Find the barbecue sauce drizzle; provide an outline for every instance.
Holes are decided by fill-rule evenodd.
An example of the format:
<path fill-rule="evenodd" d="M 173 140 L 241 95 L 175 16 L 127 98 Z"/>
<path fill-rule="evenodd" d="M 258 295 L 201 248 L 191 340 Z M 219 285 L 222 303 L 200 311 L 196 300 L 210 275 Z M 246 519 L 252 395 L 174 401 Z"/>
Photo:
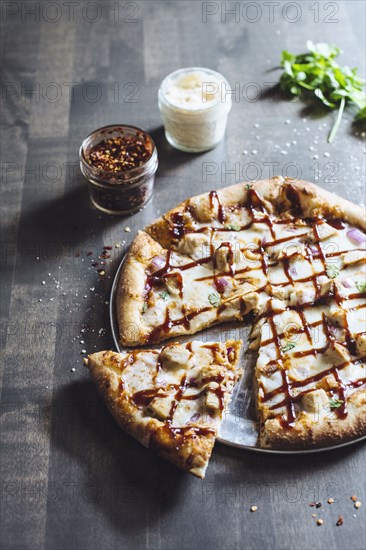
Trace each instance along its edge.
<path fill-rule="evenodd" d="M 176 390 L 173 398 L 168 416 L 163 425 L 156 429 L 151 442 L 151 447 L 155 444 L 158 436 L 164 434 L 168 437 L 181 442 L 188 438 L 199 436 L 215 435 L 216 432 L 214 428 L 190 425 L 176 428 L 173 424 L 174 413 L 182 400 L 194 400 L 198 399 L 209 391 L 215 394 L 218 398 L 220 411 L 222 412 L 225 406 L 224 399 L 225 394 L 222 384 L 226 377 L 220 373 L 219 375 L 204 378 L 198 383 L 197 379 L 188 379 L 186 374 L 183 375 L 179 384 L 172 384 L 143 390 L 133 393 L 130 397 L 131 401 L 138 407 L 142 409 L 149 406 L 152 400 L 156 397 L 168 397 L 170 390 Z M 131 365 L 136 361 L 139 351 L 131 351 L 125 366 Z M 160 353 L 157 359 L 157 367 L 153 377 L 154 384 L 156 382 L 156 378 L 162 367 Z M 205 344 L 204 347 L 212 350 L 214 362 L 215 353 L 219 351 L 219 346 L 216 344 Z M 190 388 L 196 388 L 201 390 L 194 394 L 185 395 L 185 391 Z M 208 387 L 205 385 L 215 381 L 219 386 L 215 388 Z M 119 389 L 121 393 L 124 391 L 124 386 L 121 378 L 119 384 Z M 189 343 L 184 346 L 192 353 L 192 344 Z"/>
<path fill-rule="evenodd" d="M 262 273 L 267 276 L 268 268 L 281 262 L 287 279 L 286 283 L 269 283 L 273 286 L 282 287 L 296 283 L 312 282 L 315 293 L 315 300 L 300 306 L 288 306 L 286 310 L 294 310 L 298 312 L 303 326 L 298 332 L 304 332 L 311 347 L 313 345 L 309 327 L 322 324 L 327 338 L 330 342 L 335 339 L 329 332 L 326 319 L 310 324 L 306 321 L 304 310 L 332 296 L 340 307 L 343 300 L 337 290 L 330 296 L 322 297 L 318 277 L 325 274 L 327 269 L 326 260 L 344 253 L 345 251 L 332 252 L 325 255 L 321 246 L 318 225 L 325 222 L 338 230 L 345 228 L 343 221 L 333 218 L 303 218 L 300 198 L 294 187 L 288 186 L 286 192 L 292 217 L 285 219 L 275 219 L 267 210 L 255 189 L 248 189 L 246 203 L 240 206 L 249 212 L 251 221 L 238 229 L 242 231 L 251 228 L 253 224 L 265 224 L 269 229 L 272 241 L 261 244 L 251 252 L 259 254 Z M 283 365 L 283 355 L 281 349 L 281 335 L 277 334 L 273 318 L 278 313 L 272 309 L 271 301 L 269 301 L 269 310 L 257 318 L 266 317 L 272 328 L 273 340 L 262 341 L 262 346 L 274 341 L 277 352 L 277 358 L 274 362 L 281 367 L 282 385 L 271 392 L 265 392 L 262 386 L 264 403 L 281 392 L 285 397 L 281 402 L 271 406 L 271 410 L 286 406 L 286 418 L 281 417 L 280 421 L 284 428 L 292 427 L 296 419 L 294 404 L 311 390 L 305 390 L 295 395 L 292 394 L 292 388 L 299 388 L 320 380 L 327 375 L 333 375 L 337 383 L 337 393 L 343 404 L 334 411 L 341 418 L 347 417 L 346 400 L 346 387 L 337 372 L 349 364 L 348 361 L 301 381 L 290 381 L 286 370 Z M 210 255 L 199 260 L 190 262 L 182 266 L 175 266 L 170 265 L 171 251 L 168 252 L 165 266 L 147 278 L 146 291 L 149 292 L 152 287 L 160 285 L 170 270 L 176 268 L 182 271 L 214 261 L 215 248 L 213 244 L 213 237 L 215 232 L 233 231 L 228 227 L 204 227 L 196 230 L 185 227 L 183 212 L 176 212 L 171 215 L 171 236 L 178 241 L 187 233 L 210 232 Z M 321 261 L 321 270 L 307 277 L 293 279 L 290 268 L 290 256 L 284 256 L 271 264 L 267 252 L 268 248 L 291 241 L 293 239 L 304 240 L 303 255 L 314 267 L 313 260 Z M 208 306 L 197 311 L 183 314 L 183 318 L 172 320 L 167 307 L 164 324 L 153 328 L 148 341 L 155 341 L 168 333 L 172 327 L 183 325 L 188 331 L 192 318 L 213 308 Z M 303 233 L 276 238 L 275 225 L 290 224 L 302 217 L 305 224 Z M 219 245 L 229 248 L 228 260 L 229 268 L 227 272 L 219 274 L 233 276 L 248 273 L 259 268 L 246 268 L 234 271 L 234 255 L 231 242 L 224 242 Z M 228 217 L 216 191 L 210 191 L 209 201 L 212 211 L 217 205 L 217 218 L 222 225 Z M 356 346 L 351 334 L 345 313 L 346 346 L 352 356 L 356 355 Z M 307 350 L 302 352 L 292 352 L 297 358 L 322 353 L 328 348 L 328 343 L 324 348 Z M 222 294 L 223 290 L 216 272 L 213 275 L 196 279 L 200 281 L 211 279 L 217 291 Z M 348 382 L 347 387 L 355 388 L 363 384 L 365 379 Z M 312 233 L 312 249 L 306 241 L 309 234 L 309 228 Z M 348 296 L 350 299 L 362 296 L 361 293 Z M 217 317 L 225 306 L 221 305 L 216 312 Z M 362 304 L 354 309 L 366 306 Z M 274 361 L 268 361 L 269 366 Z M 356 359 L 353 363 L 360 362 Z M 262 291 L 264 287 L 256 291 Z M 186 211 L 190 211 L 189 206 Z"/>

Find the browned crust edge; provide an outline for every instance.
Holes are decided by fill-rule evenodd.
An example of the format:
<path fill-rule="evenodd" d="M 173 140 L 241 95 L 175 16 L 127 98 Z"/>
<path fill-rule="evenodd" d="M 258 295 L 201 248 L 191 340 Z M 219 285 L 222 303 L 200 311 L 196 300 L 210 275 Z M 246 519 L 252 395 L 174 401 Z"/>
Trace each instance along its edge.
<path fill-rule="evenodd" d="M 88 356 L 85 363 L 100 395 L 106 404 L 108 409 L 120 427 L 127 433 L 136 439 L 146 447 L 151 447 L 161 456 L 180 468 L 193 474 L 203 479 L 217 437 L 213 434 L 197 435 L 191 438 L 181 447 L 177 447 L 177 442 L 159 430 L 162 423 L 153 418 L 146 419 L 139 408 L 129 400 L 129 393 L 120 388 L 120 381 L 123 370 L 121 366 L 126 355 L 111 351 L 101 351 Z M 235 348 L 235 359 L 230 364 L 231 370 L 237 371 L 237 378 L 242 372 L 237 367 L 240 355 L 241 341 L 228 340 L 224 345 Z M 203 466 L 196 467 L 193 460 L 199 456 L 200 462 L 204 462 Z M 192 457 L 193 461 L 187 461 L 187 454 Z M 227 392 L 229 402 L 232 393 Z M 217 427 L 222 420 L 217 419 Z M 144 350 L 148 352 L 152 350 Z"/>
<path fill-rule="evenodd" d="M 362 436 L 366 434 L 366 389 L 360 389 L 353 393 L 347 401 L 348 414 L 346 418 L 341 419 L 329 414 L 321 415 L 317 418 L 317 414 L 302 413 L 302 416 L 295 422 L 295 426 L 287 430 L 282 426 L 279 418 L 269 419 L 265 421 L 260 433 L 260 443 L 263 448 L 282 449 L 301 449 L 315 447 L 325 447 L 348 441 Z"/>

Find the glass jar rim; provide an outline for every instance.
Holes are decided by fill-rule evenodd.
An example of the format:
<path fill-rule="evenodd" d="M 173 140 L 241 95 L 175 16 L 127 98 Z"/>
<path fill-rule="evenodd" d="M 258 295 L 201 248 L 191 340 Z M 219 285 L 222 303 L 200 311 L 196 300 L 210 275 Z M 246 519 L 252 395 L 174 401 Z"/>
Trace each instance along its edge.
<path fill-rule="evenodd" d="M 159 99 L 168 106 L 178 111 L 191 114 L 191 115 L 204 113 L 212 111 L 220 105 L 224 107 L 224 103 L 222 101 L 218 100 L 210 106 L 196 109 L 187 109 L 179 107 L 168 99 L 165 92 L 164 87 L 167 81 L 173 77 L 177 77 L 181 74 L 188 72 L 200 71 L 206 73 L 216 76 L 216 83 L 219 84 L 225 83 L 229 87 L 229 83 L 225 77 L 220 73 L 212 69 L 205 67 L 186 67 L 173 71 L 166 76 L 162 81 L 159 88 L 158 95 Z M 227 110 L 230 110 L 232 102 L 230 95 L 227 104 Z"/>
<path fill-rule="evenodd" d="M 146 169 L 153 160 L 157 159 L 157 149 L 153 139 L 149 134 L 140 128 L 132 125 L 122 124 L 111 124 L 113 125 L 108 125 L 98 128 L 87 135 L 82 142 L 79 151 L 79 159 L 89 170 L 93 170 L 98 178 L 105 180 L 112 178 L 120 178 L 124 180 L 134 179 L 140 175 L 141 170 Z M 88 163 L 85 153 L 85 147 L 87 140 L 89 140 L 100 132 L 113 129 L 116 131 L 119 129 L 123 129 L 134 130 L 141 133 L 147 137 L 152 147 L 150 156 L 139 166 L 125 170 L 114 172 L 98 169 Z"/>

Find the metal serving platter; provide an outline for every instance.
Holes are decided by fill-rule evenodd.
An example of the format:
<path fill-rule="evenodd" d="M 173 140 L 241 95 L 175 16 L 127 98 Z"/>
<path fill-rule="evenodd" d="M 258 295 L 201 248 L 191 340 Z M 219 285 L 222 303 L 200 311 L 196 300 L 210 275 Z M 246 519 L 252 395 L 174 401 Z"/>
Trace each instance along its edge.
<path fill-rule="evenodd" d="M 252 390 L 253 370 L 256 356 L 246 349 L 250 327 L 237 323 L 228 323 L 207 329 L 197 334 L 179 338 L 175 337 L 175 341 L 185 342 L 193 338 L 203 341 L 224 341 L 228 339 L 235 339 L 242 340 L 244 344 L 241 357 L 241 365 L 244 371 L 241 381 L 235 389 L 229 408 L 226 412 L 217 439 L 222 444 L 260 453 L 293 455 L 298 454 L 307 454 L 333 450 L 360 442 L 366 439 L 364 436 L 334 445 L 320 448 L 300 450 L 285 450 L 265 449 L 258 446 L 258 425 L 256 420 L 254 394 Z M 111 291 L 109 310 L 112 334 L 116 349 L 120 352 L 128 351 L 120 345 L 116 308 L 116 297 L 118 284 L 125 256 L 124 255 L 116 272 Z"/>

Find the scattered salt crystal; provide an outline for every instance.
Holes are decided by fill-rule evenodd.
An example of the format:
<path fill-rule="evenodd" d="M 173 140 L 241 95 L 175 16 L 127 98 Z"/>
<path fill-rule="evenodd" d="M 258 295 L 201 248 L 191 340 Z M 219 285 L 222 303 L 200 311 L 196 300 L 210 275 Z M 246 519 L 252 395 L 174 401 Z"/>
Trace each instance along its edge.
<path fill-rule="evenodd" d="M 128 226 L 126 228 L 125 226 L 125 230 L 124 228 L 125 232 L 129 232 L 127 233 L 131 232 L 131 228 Z"/>
<path fill-rule="evenodd" d="M 286 119 L 285 122 L 286 125 L 288 125 L 292 122 L 288 119 Z"/>
<path fill-rule="evenodd" d="M 252 126 L 255 128 L 259 128 L 259 124 L 257 123 L 256 123 Z"/>
<path fill-rule="evenodd" d="M 75 367 L 72 367 L 71 370 L 71 372 L 76 372 L 76 371 Z"/>
<path fill-rule="evenodd" d="M 243 155 L 247 155 L 248 153 L 247 149 L 246 151 L 245 149 L 243 152 Z"/>
<path fill-rule="evenodd" d="M 283 155 L 287 155 L 288 154 L 286 150 L 282 150 L 281 153 Z"/>
<path fill-rule="evenodd" d="M 253 151 L 252 149 L 252 154 L 255 155 L 259 152 L 258 151 L 254 149 Z"/>
<path fill-rule="evenodd" d="M 325 157 L 329 158 L 330 157 L 330 153 L 329 152 L 325 152 L 324 154 L 324 158 Z"/>
<path fill-rule="evenodd" d="M 45 281 L 42 281 L 42 285 L 45 285 L 46 284 Z"/>
<path fill-rule="evenodd" d="M 81 351 L 81 354 L 85 354 L 86 352 L 85 348 L 84 350 L 83 348 Z"/>

